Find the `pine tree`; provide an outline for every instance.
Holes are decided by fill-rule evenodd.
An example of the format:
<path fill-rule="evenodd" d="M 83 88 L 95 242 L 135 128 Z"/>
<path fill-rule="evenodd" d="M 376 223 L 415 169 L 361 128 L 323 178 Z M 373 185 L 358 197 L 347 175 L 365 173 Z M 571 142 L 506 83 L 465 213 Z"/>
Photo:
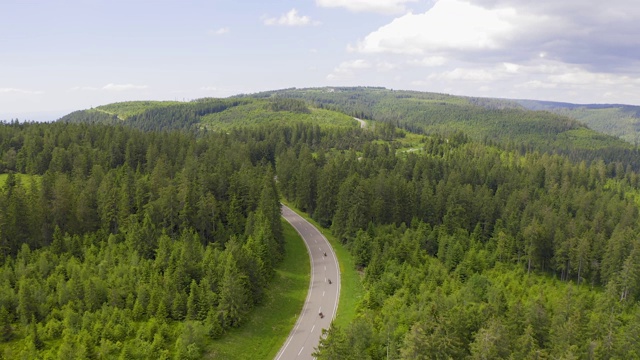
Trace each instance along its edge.
<path fill-rule="evenodd" d="M 187 313 L 187 295 L 182 292 L 183 291 L 178 291 L 173 300 L 171 311 L 171 315 L 172 319 L 179 321 L 184 320 Z"/>
<path fill-rule="evenodd" d="M 188 295 L 186 318 L 189 320 L 198 320 L 200 309 L 201 298 L 200 289 L 195 280 L 192 280 L 190 286 L 189 297 Z"/>
<path fill-rule="evenodd" d="M 236 259 L 229 253 L 226 260 L 224 273 L 220 287 L 220 295 L 219 308 L 223 317 L 225 326 L 235 327 L 239 325 L 244 319 L 248 297 L 246 286 L 246 275 L 242 274 L 237 267 Z"/>
<path fill-rule="evenodd" d="M 224 329 L 221 322 L 220 315 L 217 310 L 212 308 L 209 311 L 205 320 L 205 326 L 208 336 L 212 339 L 217 339 L 221 337 L 224 333 Z"/>
<path fill-rule="evenodd" d="M 13 336 L 13 328 L 11 322 L 11 317 L 9 313 L 3 304 L 0 308 L 0 342 L 6 342 L 11 340 Z"/>
<path fill-rule="evenodd" d="M 37 324 L 35 317 L 35 315 L 32 315 L 31 320 L 29 327 L 29 333 L 27 337 L 27 342 L 37 350 L 41 350 L 43 349 L 45 344 L 44 343 L 41 338 L 38 331 Z"/>

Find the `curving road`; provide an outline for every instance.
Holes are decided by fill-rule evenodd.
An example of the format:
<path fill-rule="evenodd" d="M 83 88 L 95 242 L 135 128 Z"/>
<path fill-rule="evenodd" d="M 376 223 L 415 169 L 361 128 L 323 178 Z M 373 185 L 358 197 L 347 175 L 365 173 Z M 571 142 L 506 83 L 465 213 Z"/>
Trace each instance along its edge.
<path fill-rule="evenodd" d="M 323 329 L 328 328 L 337 311 L 340 288 L 340 273 L 337 259 L 333 250 L 326 238 L 313 225 L 286 206 L 282 205 L 282 216 L 294 227 L 304 240 L 310 257 L 311 269 L 310 285 L 305 303 L 296 323 L 288 338 L 276 356 L 275 360 L 302 359 L 313 359 L 312 353 L 317 346 Z M 324 313 L 324 318 L 320 318 L 319 312 Z"/>
<path fill-rule="evenodd" d="M 357 118 L 354 117 L 354 119 L 360 123 L 360 127 L 364 129 L 366 126 L 367 125 L 365 121 L 361 119 Z"/>

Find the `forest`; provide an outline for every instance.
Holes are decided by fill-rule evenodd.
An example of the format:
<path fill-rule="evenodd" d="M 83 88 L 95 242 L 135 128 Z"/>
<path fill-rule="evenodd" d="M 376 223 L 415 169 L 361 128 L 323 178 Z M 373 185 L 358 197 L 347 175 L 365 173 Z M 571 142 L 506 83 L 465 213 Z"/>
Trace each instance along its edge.
<path fill-rule="evenodd" d="M 345 329 L 330 328 L 317 353 L 319 359 L 453 359 L 639 358 L 640 344 L 636 335 L 640 325 L 640 253 L 638 207 L 638 175 L 622 163 L 574 163 L 565 156 L 534 153 L 522 155 L 460 138 L 456 143 L 439 136 L 424 138 L 424 154 L 397 154 L 392 144 L 365 144 L 361 155 L 353 151 L 314 157 L 306 147 L 286 151 L 275 160 L 283 196 L 327 227 L 349 248 L 361 272 L 366 293 L 359 305 L 357 319 Z"/>
<path fill-rule="evenodd" d="M 450 136 L 461 131 L 476 141 L 490 144 L 495 143 L 505 149 L 517 151 L 523 154 L 534 151 L 566 155 L 576 162 L 602 159 L 608 162 L 622 161 L 631 165 L 636 171 L 640 170 L 639 154 L 636 147 L 616 137 L 589 129 L 586 125 L 570 117 L 546 111 L 532 111 L 526 109 L 516 101 L 456 96 L 446 94 L 396 90 L 374 87 L 285 89 L 247 95 L 237 97 L 238 99 L 259 98 L 269 99 L 278 98 L 286 98 L 306 100 L 318 107 L 342 112 L 363 119 L 372 119 L 379 123 L 390 123 L 397 127 L 414 133 Z M 601 117 L 600 123 L 615 122 L 615 117 Z"/>
<path fill-rule="evenodd" d="M 593 131 L 568 118 L 435 94 L 394 91 L 398 104 L 388 98 L 383 88 L 354 88 L 339 94 L 314 90 L 315 99 L 291 89 L 229 99 L 205 99 L 189 103 L 121 103 L 73 113 L 53 124 L 11 122 L 0 125 L 0 250 L 0 354 L 6 358 L 149 358 L 200 359 L 208 342 L 243 324 L 252 308 L 260 303 L 283 251 L 280 198 L 304 212 L 332 233 L 352 254 L 364 291 L 351 324 L 327 329 L 316 352 L 317 359 L 640 359 L 640 199 L 637 152 L 632 146 Z M 347 114 L 374 120 L 362 130 Z M 526 139 L 531 132 L 529 145 L 520 146 L 507 139 Z M 505 127 L 492 138 L 481 135 L 498 127 Z M 504 119 L 517 118 L 510 129 Z"/>
<path fill-rule="evenodd" d="M 640 107 L 631 105 L 611 104 L 586 104 L 588 105 L 542 101 L 528 100 L 518 100 L 517 103 L 527 109 L 534 110 L 543 110 L 574 118 L 584 123 L 594 130 L 619 137 L 636 146 L 640 143 Z"/>
<path fill-rule="evenodd" d="M 278 193 L 271 164 L 252 152 L 245 142 L 226 135 L 198 136 L 180 132 L 143 132 L 129 127 L 58 123 L 52 124 L 12 124 L 0 125 L 0 143 L 3 171 L 9 173 L 0 191 L 0 280 L 0 319 L 1 341 L 10 345 L 2 353 L 6 359 L 67 358 L 200 358 L 206 338 L 219 338 L 227 328 L 240 326 L 249 310 L 259 302 L 283 250 Z"/>

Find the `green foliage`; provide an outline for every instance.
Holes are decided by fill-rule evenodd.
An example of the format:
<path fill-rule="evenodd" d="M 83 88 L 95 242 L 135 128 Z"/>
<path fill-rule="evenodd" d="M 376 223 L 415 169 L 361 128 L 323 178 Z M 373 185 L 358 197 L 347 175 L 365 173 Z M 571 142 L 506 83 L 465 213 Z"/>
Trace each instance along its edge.
<path fill-rule="evenodd" d="M 116 115 L 119 120 L 126 120 L 132 116 L 141 114 L 151 109 L 162 108 L 181 104 L 181 102 L 175 101 L 130 101 L 128 102 L 120 102 L 96 107 L 95 110 L 103 112 L 112 115 Z"/>
<path fill-rule="evenodd" d="M 73 114 L 56 124 L 5 124 L 0 127 L 0 164 L 7 173 L 0 191 L 0 352 L 6 358 L 173 358 L 273 356 L 290 328 L 279 322 L 288 315 L 292 326 L 307 288 L 300 263 L 279 270 L 278 265 L 290 249 L 279 215 L 279 193 L 335 233 L 344 286 L 336 325 L 327 332 L 316 355 L 320 358 L 590 358 L 635 358 L 640 351 L 636 337 L 639 325 L 640 267 L 637 154 L 630 146 L 595 133 L 571 119 L 543 112 L 528 112 L 507 102 L 373 88 L 283 90 L 232 99 L 206 99 L 178 104 L 132 103 Z M 290 279 L 289 272 L 298 280 L 293 303 L 271 291 L 269 279 Z M 333 110 L 376 121 L 361 130 L 354 120 Z M 203 127 L 217 131 L 186 132 L 162 131 L 170 129 L 195 130 Z M 296 259 L 306 259 L 303 246 L 298 248 Z M 433 136 L 406 134 L 407 129 Z M 247 329 L 257 329 L 253 339 Z"/>
<path fill-rule="evenodd" d="M 285 240 L 285 257 L 275 270 L 273 285 L 265 290 L 264 303 L 257 305 L 254 311 L 247 316 L 246 325 L 236 328 L 227 329 L 224 335 L 210 344 L 205 353 L 205 358 L 227 359 L 272 359 L 276 355 L 295 323 L 301 310 L 307 294 L 309 279 L 309 259 L 305 245 L 294 228 L 283 220 L 283 229 Z M 218 328 L 214 318 L 204 322 L 210 337 L 212 335 L 211 330 Z M 216 315 L 220 320 L 220 313 Z M 211 316 L 215 315 L 210 311 Z"/>
<path fill-rule="evenodd" d="M 155 102 L 147 101 L 116 103 L 99 107 L 94 109 L 77 111 L 63 117 L 58 121 L 68 123 L 94 123 L 114 125 L 122 122 L 132 127 L 144 130 L 187 130 L 199 128 L 198 124 L 203 116 L 214 113 L 223 111 L 230 107 L 238 106 L 246 101 L 206 98 L 187 103 L 177 102 Z"/>
<path fill-rule="evenodd" d="M 0 351 L 10 358 L 96 358 L 98 353 L 121 358 L 200 358 L 205 348 L 205 338 L 221 336 L 226 330 L 243 324 L 252 308 L 264 301 L 261 297 L 283 255 L 284 247 L 277 191 L 271 166 L 265 159 L 248 151 L 243 142 L 223 133 L 198 137 L 182 133 L 143 133 L 131 128 L 57 123 L 0 126 L 0 133 L 16 139 L 28 139 L 51 145 L 32 148 L 26 140 L 16 147 L 18 170 L 39 176 L 7 174 L 0 190 L 0 272 L 3 280 L 0 284 Z M 232 199 L 236 199 L 236 220 L 243 224 L 253 218 L 251 227 L 230 228 L 228 213 Z M 48 153 L 54 154 L 47 161 L 39 162 Z M 258 275 L 256 263 L 262 264 Z"/>
<path fill-rule="evenodd" d="M 351 117 L 338 112 L 324 109 L 310 108 L 301 100 L 275 98 L 271 100 L 257 100 L 245 99 L 245 103 L 238 106 L 229 108 L 224 111 L 207 115 L 202 118 L 202 123 L 205 128 L 217 131 L 227 131 L 234 128 L 249 127 L 268 125 L 292 125 L 300 123 L 325 127 L 356 127 L 356 122 Z"/>
<path fill-rule="evenodd" d="M 357 123 L 351 117 L 338 112 L 314 108 L 310 108 L 307 103 L 301 100 L 285 98 L 275 98 L 267 100 L 251 98 L 235 99 L 220 99 L 206 98 L 188 102 L 173 102 L 135 101 L 109 104 L 92 109 L 73 112 L 63 117 L 59 121 L 69 123 L 95 123 L 111 125 L 124 124 L 143 130 L 170 130 L 175 129 L 186 130 L 205 129 L 223 132 L 227 132 L 232 129 L 270 125 L 292 125 L 301 123 L 309 125 L 350 128 L 356 127 Z M 15 162 L 15 155 L 8 153 L 0 160 L 0 164 L 5 163 L 10 166 Z"/>
<path fill-rule="evenodd" d="M 384 127 L 390 124 L 412 132 L 426 134 L 438 134 L 452 138 L 456 133 L 463 132 L 475 140 L 487 143 L 497 143 L 520 152 L 537 151 L 565 154 L 578 161 L 583 160 L 589 161 L 600 158 L 608 162 L 617 161 L 632 162 L 635 170 L 640 169 L 640 165 L 637 161 L 637 153 L 631 145 L 612 136 L 600 134 L 586 127 L 577 121 L 568 117 L 544 111 L 532 111 L 524 109 L 515 102 L 504 100 L 469 98 L 442 94 L 411 91 L 397 91 L 371 87 L 358 87 L 354 88 L 327 88 L 287 89 L 254 94 L 253 97 L 302 99 L 312 103 L 321 108 L 336 110 L 363 119 L 375 120 L 372 124 L 374 131 L 382 132 L 377 127 Z M 381 137 L 390 141 L 389 136 Z"/>
<path fill-rule="evenodd" d="M 555 113 L 575 119 L 584 123 L 594 130 L 607 134 L 618 137 L 637 146 L 640 140 L 639 125 L 640 109 L 638 106 L 611 104 L 595 104 L 583 105 L 564 103 L 540 101 L 528 100 L 518 100 L 515 102 L 526 108 L 536 110 L 543 110 Z"/>
<path fill-rule="evenodd" d="M 623 196 L 627 189 L 637 189 L 638 175 L 621 163 L 607 165 L 603 161 L 574 163 L 566 156 L 532 153 L 522 155 L 454 136 L 455 141 L 433 136 L 424 139 L 421 153 L 397 154 L 391 144 L 373 143 L 365 145 L 361 156 L 353 152 L 333 152 L 327 157 L 311 158 L 303 148 L 299 152 L 285 151 L 276 159 L 279 186 L 291 201 L 312 210 L 318 220 L 328 222 L 334 234 L 349 247 L 364 275 L 365 294 L 358 307 L 358 317 L 346 326 L 334 329 L 322 343 L 318 358 L 384 358 L 387 350 L 395 358 L 483 358 L 588 357 L 592 344 L 603 344 L 602 354 L 626 350 L 608 342 L 613 333 L 622 335 L 633 322 L 625 320 L 639 299 L 638 269 L 640 249 L 634 235 L 640 232 L 638 205 L 634 196 Z M 602 320 L 588 320 L 601 311 L 597 303 L 617 302 L 609 333 L 597 332 Z M 296 164 L 317 179 L 311 185 L 289 168 Z M 300 188 L 304 188 L 310 197 L 300 197 Z M 598 291 L 598 287 L 607 287 L 607 292 Z"/>

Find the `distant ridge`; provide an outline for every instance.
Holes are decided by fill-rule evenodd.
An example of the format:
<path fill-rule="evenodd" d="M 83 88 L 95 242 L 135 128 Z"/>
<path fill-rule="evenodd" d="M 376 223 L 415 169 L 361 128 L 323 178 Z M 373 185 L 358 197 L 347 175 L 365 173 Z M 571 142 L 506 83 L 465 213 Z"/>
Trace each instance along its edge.
<path fill-rule="evenodd" d="M 640 106 L 619 104 L 577 104 L 562 102 L 543 101 L 531 100 L 513 100 L 517 103 L 527 109 L 548 111 L 561 115 L 567 116 L 580 121 L 584 123 L 591 128 L 600 132 L 618 137 L 637 146 L 640 142 Z"/>
<path fill-rule="evenodd" d="M 387 89 L 380 87 L 324 87 L 300 89 L 293 88 L 238 95 L 226 99 L 207 98 L 184 102 L 158 102 L 148 101 L 117 103 L 74 112 L 59 120 L 69 122 L 96 122 L 110 124 L 122 123 L 145 130 L 200 130 L 228 131 L 238 127 L 288 124 L 302 122 L 310 125 L 358 127 L 352 117 L 370 120 L 373 129 L 382 124 L 420 134 L 438 134 L 448 137 L 467 137 L 473 140 L 496 144 L 523 153 L 531 151 L 565 154 L 576 160 L 602 159 L 606 162 L 635 158 L 637 154 L 635 148 L 640 132 L 640 107 L 625 105 L 591 104 L 585 105 L 528 100 L 499 99 L 457 96 L 438 93 Z"/>

